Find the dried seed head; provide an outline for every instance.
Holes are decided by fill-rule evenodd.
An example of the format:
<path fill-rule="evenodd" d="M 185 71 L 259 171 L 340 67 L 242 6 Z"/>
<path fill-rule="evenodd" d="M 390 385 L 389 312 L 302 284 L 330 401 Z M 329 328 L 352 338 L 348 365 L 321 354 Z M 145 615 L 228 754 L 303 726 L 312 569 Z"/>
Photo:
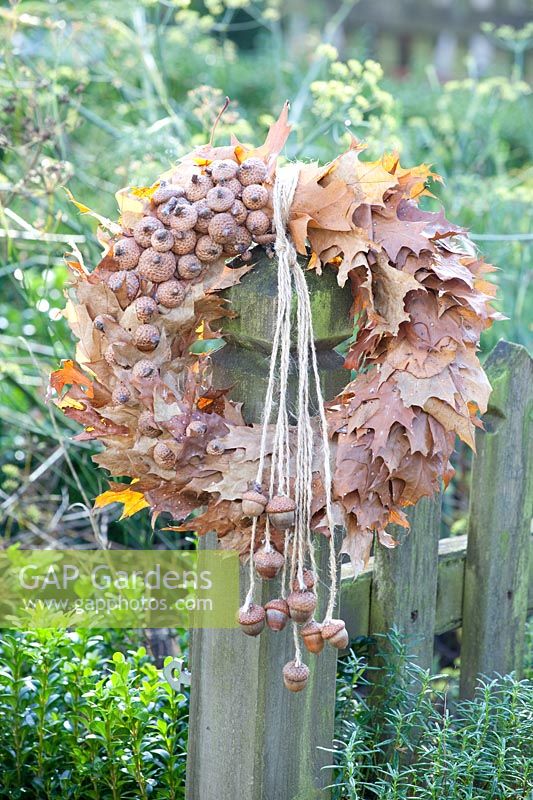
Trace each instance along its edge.
<path fill-rule="evenodd" d="M 119 265 L 120 269 L 127 270 L 133 269 L 137 264 L 142 251 L 140 247 L 133 237 L 119 239 L 113 246 L 113 250 L 112 254 L 115 262 Z"/>
<path fill-rule="evenodd" d="M 151 438 L 155 438 L 160 435 L 162 431 L 158 426 L 153 415 L 150 411 L 146 410 L 140 414 L 138 421 L 138 429 L 142 436 L 143 435 Z"/>
<path fill-rule="evenodd" d="M 188 230 L 186 231 L 175 231 L 174 234 L 173 252 L 179 256 L 194 252 L 197 239 L 197 235 L 194 230 Z"/>
<path fill-rule="evenodd" d="M 345 649 L 349 643 L 349 635 L 347 631 L 343 620 L 335 619 L 334 619 L 323 622 L 321 631 L 323 639 L 329 644 L 338 649 Z"/>
<path fill-rule="evenodd" d="M 242 202 L 249 210 L 259 210 L 268 204 L 268 192 L 266 188 L 259 184 L 252 184 L 244 188 L 242 195 Z"/>
<path fill-rule="evenodd" d="M 268 513 L 270 522 L 274 527 L 280 530 L 285 530 L 294 526 L 295 508 L 295 501 L 284 495 L 276 495 L 271 498 L 266 507 L 266 512 Z"/>
<path fill-rule="evenodd" d="M 152 195 L 151 200 L 154 205 L 158 206 L 169 201 L 172 198 L 177 198 L 184 195 L 184 189 L 179 186 L 172 185 L 162 180 L 159 186 Z"/>
<path fill-rule="evenodd" d="M 238 165 L 235 161 L 228 159 L 216 160 L 209 165 L 209 169 L 212 179 L 216 182 L 224 180 L 229 180 L 233 178 L 237 175 Z"/>
<path fill-rule="evenodd" d="M 143 323 L 149 323 L 158 312 L 157 304 L 153 298 L 148 296 L 139 296 L 135 302 L 135 311 L 138 320 Z"/>
<path fill-rule="evenodd" d="M 238 621 L 244 633 L 251 636 L 257 636 L 263 630 L 265 623 L 265 611 L 262 606 L 251 603 L 248 608 L 242 607 L 239 609 L 238 616 Z"/>
<path fill-rule="evenodd" d="M 225 451 L 225 446 L 223 442 L 219 439 L 213 439 L 207 443 L 206 448 L 206 454 L 213 455 L 217 456 L 222 455 Z"/>
<path fill-rule="evenodd" d="M 150 352 L 155 350 L 160 340 L 160 332 L 157 327 L 151 324 L 141 324 L 136 330 L 134 334 L 134 342 L 136 347 L 143 352 Z"/>
<path fill-rule="evenodd" d="M 175 279 L 173 279 L 159 284 L 156 293 L 156 301 L 166 308 L 174 308 L 178 306 L 183 302 L 185 295 L 183 287 L 179 281 Z"/>
<path fill-rule="evenodd" d="M 151 247 L 158 252 L 166 252 L 172 249 L 174 242 L 174 238 L 171 232 L 164 227 L 154 232 L 151 239 Z"/>
<path fill-rule="evenodd" d="M 237 199 L 232 205 L 229 212 L 233 216 L 235 220 L 239 225 L 243 224 L 246 220 L 248 215 L 248 210 L 242 201 Z"/>
<path fill-rule="evenodd" d="M 289 594 L 287 598 L 291 617 L 296 623 L 301 624 L 307 622 L 312 616 L 317 604 L 317 599 L 315 593 L 307 591 L 294 591 Z"/>
<path fill-rule="evenodd" d="M 231 190 L 223 186 L 217 186 L 210 190 L 207 195 L 206 198 L 207 203 L 214 212 L 219 213 L 229 210 L 235 201 L 235 196 Z"/>
<path fill-rule="evenodd" d="M 173 450 L 164 442 L 158 442 L 153 449 L 153 459 L 157 465 L 165 469 L 172 469 L 176 463 L 176 456 Z"/>
<path fill-rule="evenodd" d="M 213 241 L 210 236 L 200 236 L 197 242 L 195 250 L 196 256 L 202 261 L 206 263 L 210 263 L 215 261 L 222 255 L 223 249 L 222 245 Z"/>
<path fill-rule="evenodd" d="M 120 382 L 114 387 L 111 398 L 114 405 L 124 405 L 128 403 L 131 399 L 131 393 L 130 389 L 126 383 Z"/>
<path fill-rule="evenodd" d="M 203 199 L 193 204 L 197 212 L 197 221 L 195 227 L 196 231 L 203 233 L 207 233 L 208 226 L 210 221 L 213 217 L 215 212 L 210 207 L 205 199 Z"/>
<path fill-rule="evenodd" d="M 215 215 L 209 224 L 208 229 L 208 233 L 212 240 L 220 244 L 224 244 L 231 241 L 235 235 L 237 230 L 237 225 L 233 217 L 228 213 L 221 213 Z"/>
<path fill-rule="evenodd" d="M 268 601 L 264 606 L 266 615 L 266 623 L 271 630 L 276 631 L 284 630 L 289 618 L 289 610 L 286 600 L 279 598 Z"/>
<path fill-rule="evenodd" d="M 192 254 L 182 256 L 178 259 L 177 268 L 178 275 L 185 280 L 192 280 L 198 277 L 202 272 L 204 268 L 202 264 L 199 260 L 196 255 Z"/>
<path fill-rule="evenodd" d="M 132 369 L 132 378 L 148 383 L 155 383 L 160 374 L 157 366 L 153 362 L 148 359 L 141 359 L 140 361 L 136 362 Z"/>
<path fill-rule="evenodd" d="M 238 170 L 237 176 L 243 186 L 248 186 L 252 184 L 259 184 L 264 182 L 267 176 L 267 171 L 266 166 L 262 160 L 256 157 L 252 157 L 245 160 L 240 166 Z"/>
<path fill-rule="evenodd" d="M 207 174 L 199 174 L 201 175 L 193 174 L 191 180 L 185 191 L 185 195 L 190 202 L 196 202 L 206 197 L 207 193 L 213 186 L 213 182 Z"/>
<path fill-rule="evenodd" d="M 246 226 L 253 236 L 267 234 L 270 230 L 271 220 L 267 214 L 262 210 L 255 211 L 250 211 L 247 217 Z"/>
<path fill-rule="evenodd" d="M 140 283 L 138 276 L 134 273 L 130 271 L 121 270 L 110 275 L 107 281 L 109 288 L 114 292 L 124 297 L 126 304 L 134 299 L 138 294 Z"/>
<path fill-rule="evenodd" d="M 196 208 L 192 205 L 177 205 L 169 219 L 170 228 L 174 231 L 185 231 L 194 228 L 197 221 L 197 213 Z"/>
<path fill-rule="evenodd" d="M 152 234 L 158 229 L 163 227 L 163 223 L 155 216 L 145 216 L 134 225 L 132 232 L 135 240 L 142 248 L 150 247 Z"/>
<path fill-rule="evenodd" d="M 302 637 L 304 645 L 308 651 L 317 654 L 321 652 L 324 646 L 324 640 L 321 631 L 322 627 L 318 622 L 312 619 L 301 628 L 300 633 Z"/>
<path fill-rule="evenodd" d="M 159 253 L 151 247 L 143 252 L 139 261 L 138 272 L 144 277 L 152 282 L 159 283 L 166 281 L 173 277 L 176 267 L 176 263 L 175 256 L 170 252 Z"/>
<path fill-rule="evenodd" d="M 272 548 L 261 547 L 254 555 L 254 563 L 256 570 L 261 577 L 267 579 L 272 579 L 277 575 L 283 566 L 284 562 L 284 556 Z"/>
<path fill-rule="evenodd" d="M 303 690 L 306 686 L 309 676 L 309 668 L 304 664 L 294 660 L 287 663 L 283 668 L 283 678 L 285 686 L 287 689 L 293 692 L 298 692 Z"/>

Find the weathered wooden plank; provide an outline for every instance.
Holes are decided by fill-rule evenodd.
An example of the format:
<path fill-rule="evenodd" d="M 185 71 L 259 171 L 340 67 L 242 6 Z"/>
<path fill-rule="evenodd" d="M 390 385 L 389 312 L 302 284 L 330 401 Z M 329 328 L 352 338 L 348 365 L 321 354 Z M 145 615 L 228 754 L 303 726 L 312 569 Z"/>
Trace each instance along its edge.
<path fill-rule="evenodd" d="M 433 498 L 424 498 L 408 513 L 412 528 L 408 533 L 404 529 L 391 526 L 391 534 L 402 541 L 401 546 L 391 550 L 381 546 L 376 546 L 370 604 L 370 635 L 388 632 L 394 625 L 404 637 L 409 654 L 422 668 L 429 668 L 432 663 L 436 609 L 438 553 L 441 511 L 441 494 Z"/>
<path fill-rule="evenodd" d="M 435 625 L 435 634 L 440 634 L 462 627 L 463 619 L 462 603 L 463 599 L 464 573 L 466 556 L 467 536 L 463 535 L 439 540 L 438 567 L 437 598 Z M 351 640 L 361 636 L 368 636 L 370 629 L 370 600 L 374 561 L 371 557 L 367 568 L 354 580 L 350 564 L 344 565 L 342 571 L 341 596 L 342 612 Z M 528 614 L 533 614 L 533 535 L 530 540 L 528 604 Z"/>
<path fill-rule="evenodd" d="M 332 755 L 326 751 L 332 747 L 335 708 L 336 650 L 327 646 L 318 657 L 306 653 L 304 659 L 310 668 L 309 682 L 304 692 L 294 695 L 285 689 L 282 679 L 282 666 L 294 657 L 292 629 L 288 626 L 281 634 L 266 631 L 258 638 L 245 637 L 240 630 L 198 630 L 193 632 L 190 662 L 192 675 L 187 780 L 187 800 L 234 800 L 241 797 L 250 800 L 282 799 L 293 800 L 324 800 L 329 794 L 325 788 L 331 781 L 331 773 L 327 768 L 332 762 Z M 262 603 L 279 593 L 277 581 L 263 583 Z M 327 572 L 327 545 L 324 539 L 317 551 L 318 567 Z M 327 603 L 325 587 L 320 587 L 317 619 L 323 616 Z M 246 573 L 241 584 L 246 587 Z"/>
<path fill-rule="evenodd" d="M 529 550 L 528 541 L 533 505 L 533 454 L 530 423 L 532 407 L 533 370 L 531 358 L 522 346 L 501 341 L 486 360 L 485 367 L 493 389 L 488 411 L 484 418 L 485 430 L 476 433 L 477 456 L 474 461 L 472 477 L 463 607 L 463 633 L 461 663 L 461 694 L 466 697 L 473 694 L 479 674 L 520 672 L 523 661 L 524 633 L 528 602 Z"/>

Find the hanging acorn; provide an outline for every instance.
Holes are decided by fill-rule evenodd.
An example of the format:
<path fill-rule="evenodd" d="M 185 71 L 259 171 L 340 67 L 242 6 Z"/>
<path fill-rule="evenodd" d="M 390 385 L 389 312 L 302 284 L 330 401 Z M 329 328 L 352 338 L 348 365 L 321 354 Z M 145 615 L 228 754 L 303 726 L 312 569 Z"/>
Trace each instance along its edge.
<path fill-rule="evenodd" d="M 255 487 L 244 493 L 241 505 L 243 516 L 250 517 L 255 517 L 259 516 L 263 513 L 268 502 L 268 498 L 262 491 L 260 487 Z"/>
<path fill-rule="evenodd" d="M 298 624 L 306 623 L 312 616 L 315 610 L 317 603 L 316 595 L 313 592 L 307 591 L 294 591 L 289 594 L 287 601 L 289 607 L 291 619 Z"/>
<path fill-rule="evenodd" d="M 268 515 L 270 523 L 273 527 L 279 530 L 285 530 L 293 527 L 295 520 L 295 511 L 296 505 L 293 499 L 284 495 L 274 495 L 266 505 L 266 511 Z"/>
<path fill-rule="evenodd" d="M 317 654 L 323 650 L 325 643 L 321 633 L 322 625 L 313 619 L 311 619 L 301 628 L 300 632 L 304 645 L 309 652 Z"/>
<path fill-rule="evenodd" d="M 244 606 L 239 609 L 238 616 L 238 621 L 242 630 L 246 635 L 253 636 L 259 635 L 263 629 L 265 624 L 265 609 L 260 605 L 251 603 L 248 607 Z"/>
<path fill-rule="evenodd" d="M 256 570 L 261 577 L 268 580 L 274 578 L 279 572 L 283 566 L 285 560 L 282 554 L 281 554 L 269 545 L 265 545 L 254 554 L 254 562 Z"/>
<path fill-rule="evenodd" d="M 287 689 L 293 692 L 300 692 L 306 687 L 309 676 L 309 669 L 305 664 L 292 660 L 287 663 L 283 668 L 283 678 L 285 686 Z"/>
<path fill-rule="evenodd" d="M 331 619 L 324 622 L 322 626 L 322 637 L 327 643 L 338 649 L 345 649 L 349 643 L 349 636 L 343 620 L 337 619 Z"/>
<path fill-rule="evenodd" d="M 264 607 L 266 616 L 266 623 L 270 629 L 277 632 L 284 629 L 289 619 L 289 608 L 285 599 L 280 598 L 276 598 L 267 602 Z"/>

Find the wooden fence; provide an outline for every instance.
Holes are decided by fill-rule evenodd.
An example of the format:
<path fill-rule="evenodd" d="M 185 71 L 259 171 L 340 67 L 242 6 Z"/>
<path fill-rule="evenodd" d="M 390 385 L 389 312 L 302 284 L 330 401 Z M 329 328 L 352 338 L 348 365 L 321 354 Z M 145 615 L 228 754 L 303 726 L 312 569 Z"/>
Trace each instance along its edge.
<path fill-rule="evenodd" d="M 468 535 L 439 540 L 441 500 L 423 500 L 411 513 L 411 530 L 400 547 L 392 551 L 379 547 L 368 568 L 354 581 L 343 567 L 340 610 L 352 637 L 386 632 L 393 624 L 403 633 L 418 664 L 427 669 L 432 663 L 434 635 L 462 627 L 461 694 L 471 697 L 479 674 L 521 672 L 526 614 L 533 612 L 533 558 L 530 522 L 533 510 L 533 457 L 530 425 L 532 406 L 533 371 L 531 358 L 523 347 L 501 341 L 484 364 L 493 388 L 484 431 L 477 431 L 472 477 Z M 311 676 L 305 692 L 294 696 L 284 690 L 280 676 L 282 666 L 291 656 L 291 637 L 244 637 L 240 631 L 199 631 L 194 633 L 191 657 L 192 675 L 187 800 L 326 800 L 331 761 L 335 699 L 336 651 L 327 647 L 319 657 L 310 657 Z"/>

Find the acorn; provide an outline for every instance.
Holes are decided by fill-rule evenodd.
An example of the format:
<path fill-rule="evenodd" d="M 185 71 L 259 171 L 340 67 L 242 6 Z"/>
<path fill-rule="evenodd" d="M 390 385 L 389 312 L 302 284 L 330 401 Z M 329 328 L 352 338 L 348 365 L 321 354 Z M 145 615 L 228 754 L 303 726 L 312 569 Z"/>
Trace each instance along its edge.
<path fill-rule="evenodd" d="M 180 198 L 173 196 L 166 202 L 158 207 L 156 213 L 158 218 L 164 225 L 169 226 L 171 218 L 180 201 L 181 201 L 181 204 L 188 204 L 188 201 L 184 197 Z"/>
<path fill-rule="evenodd" d="M 209 235 L 213 241 L 222 244 L 232 241 L 237 231 L 237 225 L 233 217 L 228 213 L 215 214 L 215 215 L 209 224 L 208 229 Z"/>
<path fill-rule="evenodd" d="M 285 686 L 287 689 L 293 692 L 300 692 L 305 688 L 309 677 L 309 669 L 305 664 L 292 660 L 283 666 L 283 678 Z"/>
<path fill-rule="evenodd" d="M 137 264 L 142 251 L 134 238 L 128 237 L 118 240 L 113 246 L 113 250 L 112 254 L 114 259 L 121 269 L 128 270 L 133 269 Z"/>
<path fill-rule="evenodd" d="M 222 455 L 225 451 L 225 446 L 223 442 L 219 439 L 213 439 L 207 443 L 206 448 L 206 453 L 210 455 Z"/>
<path fill-rule="evenodd" d="M 284 629 L 289 619 L 289 609 L 286 600 L 280 598 L 276 598 L 267 602 L 264 607 L 266 615 L 266 623 L 270 629 L 277 632 Z"/>
<path fill-rule="evenodd" d="M 180 277 L 185 280 L 191 280 L 198 277 L 202 272 L 204 268 L 198 257 L 193 254 L 189 254 L 179 257 L 177 264 L 177 272 Z M 210 238 L 208 237 L 200 237 L 203 238 Z"/>
<path fill-rule="evenodd" d="M 213 182 L 208 174 L 192 174 L 190 183 L 185 190 L 185 197 L 192 203 L 204 199 L 206 196 L 208 191 L 213 188 Z"/>
<path fill-rule="evenodd" d="M 127 301 L 131 301 L 138 295 L 140 284 L 138 276 L 132 272 L 124 270 L 121 270 L 117 272 L 111 273 L 107 280 L 107 283 L 110 289 L 115 293 L 124 292 L 126 297 Z"/>
<path fill-rule="evenodd" d="M 190 438 L 195 438 L 203 436 L 207 431 L 207 425 L 203 422 L 198 420 L 194 420 L 190 422 L 185 431 L 186 436 Z"/>
<path fill-rule="evenodd" d="M 252 244 L 252 237 L 248 230 L 243 226 L 237 226 L 234 235 L 229 243 L 225 244 L 224 247 L 224 251 L 230 255 L 239 255 L 245 252 Z"/>
<path fill-rule="evenodd" d="M 165 469 L 171 469 L 175 466 L 176 460 L 176 456 L 173 450 L 164 442 L 158 442 L 153 449 L 153 457 L 156 464 Z"/>
<path fill-rule="evenodd" d="M 349 643 L 349 636 L 344 621 L 339 619 L 331 619 L 322 623 L 322 638 L 329 644 L 338 649 L 345 649 Z"/>
<path fill-rule="evenodd" d="M 279 530 L 285 530 L 294 526 L 295 514 L 295 510 L 296 506 L 294 500 L 284 495 L 276 495 L 269 500 L 266 506 L 266 511 L 269 517 L 270 523 Z"/>
<path fill-rule="evenodd" d="M 222 255 L 223 249 L 222 245 L 216 242 L 208 235 L 203 235 L 197 241 L 195 252 L 196 256 L 202 261 L 206 263 L 211 263 L 217 260 Z"/>
<path fill-rule="evenodd" d="M 246 226 L 253 236 L 266 234 L 270 231 L 271 221 L 267 214 L 261 210 L 256 210 L 249 213 L 246 220 Z"/>
<path fill-rule="evenodd" d="M 173 231 L 185 231 L 194 228 L 197 221 L 197 213 L 196 208 L 192 205 L 177 205 L 169 218 L 169 224 Z"/>
<path fill-rule="evenodd" d="M 211 177 L 215 182 L 233 179 L 236 177 L 238 170 L 238 165 L 235 161 L 228 159 L 221 160 L 213 160 L 206 171 L 208 171 Z"/>
<path fill-rule="evenodd" d="M 242 501 L 242 510 L 243 516 L 250 517 L 255 517 L 259 516 L 263 513 L 268 502 L 268 498 L 262 491 L 260 488 L 252 488 L 243 494 Z"/>
<path fill-rule="evenodd" d="M 231 178 L 233 179 L 223 180 L 218 182 L 217 186 L 222 186 L 229 189 L 233 193 L 236 198 L 240 199 L 243 191 L 243 186 L 237 178 Z"/>
<path fill-rule="evenodd" d="M 151 216 L 146 216 L 137 222 L 132 229 L 133 236 L 138 245 L 144 248 L 150 247 L 151 242 L 151 238 L 155 230 L 163 228 L 163 224 L 157 217 Z"/>
<path fill-rule="evenodd" d="M 155 297 L 156 297 L 156 301 L 166 308 L 174 308 L 182 304 L 185 296 L 185 292 L 181 283 L 177 279 L 172 279 L 159 284 L 158 284 Z"/>
<path fill-rule="evenodd" d="M 259 184 L 252 184 L 246 187 L 245 187 L 242 193 L 242 201 L 246 208 L 252 210 L 259 210 L 263 208 L 267 205 L 269 196 L 266 188 Z"/>
<path fill-rule="evenodd" d="M 298 624 L 306 623 L 312 616 L 315 610 L 317 604 L 317 600 L 316 596 L 313 592 L 305 590 L 306 591 L 294 591 L 289 594 L 287 601 L 289 607 L 291 619 Z"/>
<path fill-rule="evenodd" d="M 265 579 L 272 579 L 277 575 L 283 566 L 284 562 L 284 558 L 282 554 L 276 551 L 274 548 L 265 546 L 259 549 L 254 555 L 254 563 L 256 570 L 261 577 Z"/>
<path fill-rule="evenodd" d="M 239 609 L 238 616 L 238 621 L 244 633 L 250 636 L 258 636 L 264 628 L 266 615 L 263 607 L 253 603 L 248 606 L 247 610 L 244 606 Z"/>
<path fill-rule="evenodd" d="M 150 352 L 156 349 L 160 341 L 160 332 L 157 327 L 151 324 L 141 324 L 136 330 L 134 334 L 134 343 L 137 348 L 143 352 Z"/>
<path fill-rule="evenodd" d="M 146 410 L 140 414 L 138 421 L 138 430 L 143 435 L 151 438 L 155 438 L 160 435 L 162 431 L 158 426 L 153 415 L 150 411 Z"/>
<path fill-rule="evenodd" d="M 203 199 L 193 204 L 197 212 L 197 221 L 195 226 L 195 230 L 202 233 L 207 233 L 209 223 L 213 217 L 215 213 L 209 206 L 206 200 Z"/>
<path fill-rule="evenodd" d="M 237 173 L 237 176 L 242 185 L 246 187 L 252 184 L 259 184 L 264 182 L 267 176 L 267 169 L 265 163 L 260 159 L 256 157 L 250 157 L 241 163 Z"/>
<path fill-rule="evenodd" d="M 321 625 L 316 620 L 311 619 L 299 630 L 305 647 L 310 652 L 318 654 L 323 650 L 324 644 L 324 640 L 321 633 Z"/>
<path fill-rule="evenodd" d="M 138 271 L 145 278 L 155 283 L 160 283 L 168 280 L 173 277 L 176 267 L 176 259 L 172 252 L 159 253 L 152 248 L 148 248 L 142 254 L 139 260 Z"/>
<path fill-rule="evenodd" d="M 233 217 L 238 224 L 241 225 L 246 221 L 248 214 L 248 210 L 241 200 L 236 199 L 229 210 L 229 212 Z"/>
<path fill-rule="evenodd" d="M 231 190 L 224 186 L 217 186 L 209 191 L 206 196 L 206 201 L 208 205 L 214 212 L 219 213 L 227 211 L 230 209 L 235 201 L 235 196 Z"/>
<path fill-rule="evenodd" d="M 159 376 L 159 371 L 157 366 L 149 359 L 142 359 L 135 363 L 132 369 L 132 377 L 145 383 L 154 383 Z"/>
<path fill-rule="evenodd" d="M 317 580 L 315 573 L 311 569 L 304 568 L 302 572 L 303 582 L 306 589 L 309 590 L 313 588 L 316 584 Z M 292 589 L 296 591 L 302 590 L 298 579 L 298 575 L 297 572 L 292 584 Z"/>
<path fill-rule="evenodd" d="M 135 312 L 138 320 L 142 323 L 149 323 L 158 312 L 157 305 L 154 299 L 148 296 L 140 296 L 135 301 Z"/>
<path fill-rule="evenodd" d="M 128 403 L 131 399 L 131 393 L 130 389 L 126 384 L 121 382 L 117 384 L 113 390 L 111 397 L 112 401 L 114 405 L 124 405 Z"/>
<path fill-rule="evenodd" d="M 189 230 L 185 231 L 174 231 L 172 252 L 179 256 L 188 254 L 194 252 L 197 239 L 197 233 L 193 230 Z"/>
<path fill-rule="evenodd" d="M 171 232 L 166 228 L 160 228 L 154 232 L 151 238 L 151 247 L 158 252 L 166 252 L 172 249 L 174 244 L 174 238 Z"/>
<path fill-rule="evenodd" d="M 184 195 L 184 189 L 178 186 L 174 186 L 165 181 L 161 181 L 159 186 L 152 195 L 151 200 L 153 204 L 157 206 L 167 202 L 174 197 L 176 198 Z"/>

